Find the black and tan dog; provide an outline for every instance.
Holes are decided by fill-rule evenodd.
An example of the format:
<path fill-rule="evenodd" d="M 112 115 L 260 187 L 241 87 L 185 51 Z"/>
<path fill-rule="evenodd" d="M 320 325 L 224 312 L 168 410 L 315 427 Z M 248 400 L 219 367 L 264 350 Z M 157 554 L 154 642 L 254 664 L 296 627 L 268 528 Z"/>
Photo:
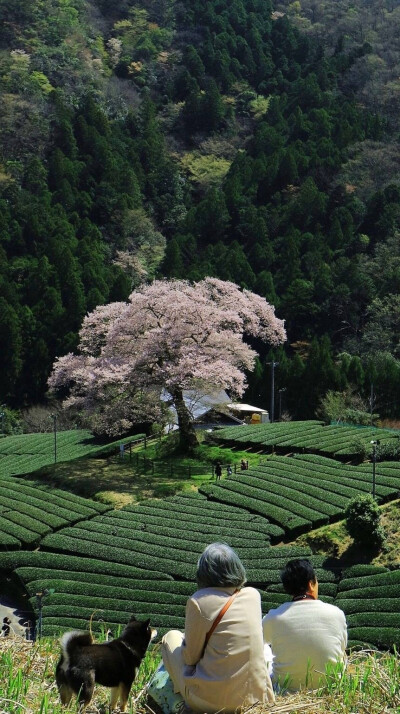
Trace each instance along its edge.
<path fill-rule="evenodd" d="M 150 642 L 158 632 L 150 627 L 149 621 L 139 621 L 132 617 L 120 636 L 109 642 L 94 645 L 92 636 L 89 632 L 75 631 L 65 633 L 61 639 L 62 653 L 56 669 L 56 680 L 62 704 L 68 705 L 73 695 L 77 695 L 81 707 L 85 708 L 91 700 L 95 683 L 111 688 L 110 708 L 114 710 L 119 699 L 121 712 L 125 711 L 130 690 L 140 664 Z"/>

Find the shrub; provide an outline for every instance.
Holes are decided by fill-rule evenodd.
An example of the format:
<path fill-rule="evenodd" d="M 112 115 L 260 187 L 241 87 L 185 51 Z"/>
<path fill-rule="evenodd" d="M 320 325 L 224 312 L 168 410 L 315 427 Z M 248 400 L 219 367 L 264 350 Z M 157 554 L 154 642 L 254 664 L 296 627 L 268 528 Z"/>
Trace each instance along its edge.
<path fill-rule="evenodd" d="M 368 412 L 357 409 L 347 408 L 344 412 L 343 418 L 345 422 L 351 424 L 367 426 L 371 425 L 375 425 L 379 419 L 379 414 L 372 414 L 372 415 Z"/>
<path fill-rule="evenodd" d="M 376 457 L 377 461 L 400 461 L 400 441 L 393 442 L 384 443 L 377 446 L 376 453 Z"/>
<path fill-rule="evenodd" d="M 368 446 L 365 442 L 361 437 L 358 436 L 353 439 L 349 445 L 351 452 L 356 456 L 363 460 L 368 456 L 369 452 Z"/>
<path fill-rule="evenodd" d="M 379 508 L 374 498 L 369 494 L 364 494 L 353 498 L 348 504 L 345 510 L 346 526 L 349 535 L 354 539 L 355 543 L 369 547 L 374 547 L 381 546 L 384 541 L 384 531 L 380 524 L 380 515 Z"/>

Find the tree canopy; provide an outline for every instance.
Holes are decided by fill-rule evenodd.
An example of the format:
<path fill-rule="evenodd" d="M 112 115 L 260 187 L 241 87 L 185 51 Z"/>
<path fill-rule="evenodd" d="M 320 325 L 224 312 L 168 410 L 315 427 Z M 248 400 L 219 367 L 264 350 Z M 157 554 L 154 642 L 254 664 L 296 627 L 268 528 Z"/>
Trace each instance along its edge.
<path fill-rule="evenodd" d="M 49 383 L 53 390 L 68 388 L 71 393 L 65 405 L 83 407 L 92 417 L 92 425 L 97 432 L 111 434 L 127 432 L 135 422 L 152 421 L 160 418 L 163 406 L 162 393 L 167 392 L 177 413 L 182 447 L 190 448 L 197 442 L 182 392 L 191 389 L 225 389 L 236 395 L 242 395 L 246 382 L 244 370 L 252 370 L 256 353 L 242 338 L 249 336 L 271 345 L 282 344 L 286 337 L 283 321 L 275 316 L 274 309 L 265 299 L 230 282 L 207 278 L 197 283 L 180 280 L 164 280 L 140 287 L 131 294 L 127 303 L 113 303 L 97 308 L 85 318 L 80 333 L 79 353 L 62 356 L 56 362 Z"/>

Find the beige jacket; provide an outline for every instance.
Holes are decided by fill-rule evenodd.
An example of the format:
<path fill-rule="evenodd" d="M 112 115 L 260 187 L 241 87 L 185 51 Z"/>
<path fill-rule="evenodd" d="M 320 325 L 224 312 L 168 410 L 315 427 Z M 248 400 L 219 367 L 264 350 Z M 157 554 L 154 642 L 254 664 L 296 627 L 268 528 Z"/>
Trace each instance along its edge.
<path fill-rule="evenodd" d="M 207 588 L 199 590 L 189 599 L 186 606 L 185 637 L 182 646 L 182 654 L 184 665 L 185 699 L 197 708 L 201 701 L 208 703 L 208 711 L 216 711 L 223 709 L 230 711 L 259 702 L 275 701 L 271 681 L 266 669 L 263 647 L 261 601 L 258 591 L 250 587 L 245 587 L 237 595 L 219 623 L 210 638 L 203 657 L 201 656 L 206 634 L 218 614 L 234 590 L 233 588 Z"/>

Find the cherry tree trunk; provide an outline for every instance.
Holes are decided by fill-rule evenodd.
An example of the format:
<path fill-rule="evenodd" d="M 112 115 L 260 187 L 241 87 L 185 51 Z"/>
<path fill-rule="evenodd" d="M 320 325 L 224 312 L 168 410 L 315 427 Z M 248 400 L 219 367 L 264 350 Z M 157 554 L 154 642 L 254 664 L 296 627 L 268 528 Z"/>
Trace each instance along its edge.
<path fill-rule="evenodd" d="M 199 444 L 198 443 L 191 416 L 184 401 L 182 389 L 176 388 L 171 394 L 173 398 L 174 404 L 177 414 L 180 438 L 180 445 L 182 450 L 189 451 Z"/>

